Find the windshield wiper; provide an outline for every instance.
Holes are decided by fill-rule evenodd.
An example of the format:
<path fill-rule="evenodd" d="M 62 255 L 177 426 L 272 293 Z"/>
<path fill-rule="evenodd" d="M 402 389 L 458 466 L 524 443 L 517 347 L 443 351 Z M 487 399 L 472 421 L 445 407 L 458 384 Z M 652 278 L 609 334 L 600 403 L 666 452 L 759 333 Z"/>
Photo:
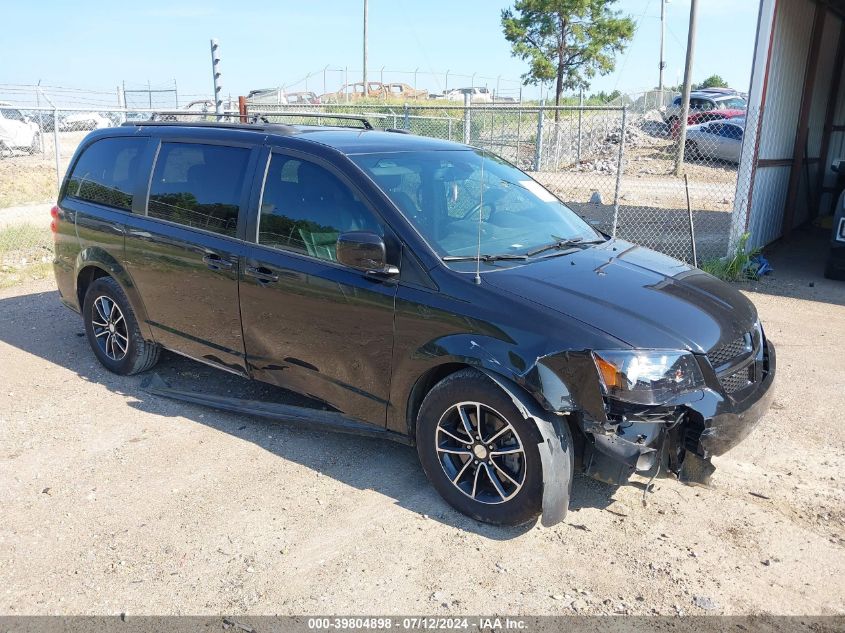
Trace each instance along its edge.
<path fill-rule="evenodd" d="M 474 261 L 479 260 L 483 262 L 491 262 L 503 260 L 525 260 L 529 257 L 527 255 L 513 254 L 483 254 L 479 256 L 470 255 L 464 256 L 445 256 L 441 259 L 446 262 Z"/>
<path fill-rule="evenodd" d="M 534 249 L 525 253 L 529 258 L 539 254 L 550 250 L 563 249 L 567 248 L 571 246 L 601 243 L 605 241 L 596 239 L 586 240 L 582 237 L 574 237 L 576 238 L 562 239 L 556 240 L 556 241 Z"/>

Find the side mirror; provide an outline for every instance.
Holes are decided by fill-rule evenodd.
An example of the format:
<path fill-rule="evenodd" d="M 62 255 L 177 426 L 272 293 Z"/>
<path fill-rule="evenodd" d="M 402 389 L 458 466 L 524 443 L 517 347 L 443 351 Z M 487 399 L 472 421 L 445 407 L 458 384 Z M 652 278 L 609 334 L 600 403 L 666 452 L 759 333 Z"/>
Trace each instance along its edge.
<path fill-rule="evenodd" d="M 386 264 L 386 247 L 383 239 L 375 233 L 362 231 L 343 232 L 337 239 L 336 247 L 337 261 L 348 266 L 372 275 L 385 276 L 394 276 L 399 274 L 399 268 Z"/>

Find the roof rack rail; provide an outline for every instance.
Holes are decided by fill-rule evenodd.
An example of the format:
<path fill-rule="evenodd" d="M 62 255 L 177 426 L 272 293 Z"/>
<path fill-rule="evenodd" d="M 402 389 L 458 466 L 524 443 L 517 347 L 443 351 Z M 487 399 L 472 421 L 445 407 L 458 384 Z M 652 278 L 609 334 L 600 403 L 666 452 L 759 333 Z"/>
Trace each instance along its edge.
<path fill-rule="evenodd" d="M 190 123 L 190 120 L 186 120 L 181 117 L 202 117 L 201 121 L 210 122 L 214 119 L 218 122 L 225 123 L 237 122 L 241 120 L 241 115 L 237 112 L 228 111 L 217 114 L 214 112 L 208 112 L 177 110 L 158 110 L 150 113 L 149 118 L 146 122 L 177 122 Z"/>
<path fill-rule="evenodd" d="M 344 113 L 288 112 L 266 111 L 251 112 L 245 115 L 235 112 L 226 112 L 218 114 L 211 112 L 194 112 L 178 110 L 154 111 L 148 120 L 125 122 L 125 126 L 142 125 L 172 125 L 233 127 L 261 124 L 290 127 L 290 124 L 274 123 L 267 117 L 299 117 L 356 121 L 362 124 L 363 129 L 370 130 L 375 129 L 366 116 Z M 191 120 L 192 117 L 202 117 L 202 120 Z"/>
<path fill-rule="evenodd" d="M 291 135 L 297 132 L 296 128 L 283 124 L 244 122 L 238 121 L 238 115 L 234 115 L 230 121 L 185 120 L 165 119 L 153 119 L 138 121 L 129 121 L 122 123 L 122 126 L 131 127 L 135 126 L 184 127 L 211 128 L 239 130 L 249 129 L 266 131 L 286 135 Z"/>
<path fill-rule="evenodd" d="M 247 114 L 255 122 L 272 123 L 266 118 L 272 116 L 295 117 L 320 118 L 356 121 L 362 123 L 364 129 L 373 130 L 374 128 L 366 116 L 344 113 L 308 112 L 270 111 L 258 111 Z"/>

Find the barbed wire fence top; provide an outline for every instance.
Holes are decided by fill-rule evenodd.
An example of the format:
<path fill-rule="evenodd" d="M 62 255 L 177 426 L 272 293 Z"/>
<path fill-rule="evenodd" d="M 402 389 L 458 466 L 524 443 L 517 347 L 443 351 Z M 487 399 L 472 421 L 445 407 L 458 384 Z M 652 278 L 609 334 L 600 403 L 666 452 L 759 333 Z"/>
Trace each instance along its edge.
<path fill-rule="evenodd" d="M 286 114 L 307 112 L 363 115 L 377 129 L 397 128 L 416 134 L 471 145 L 494 153 L 523 169 L 598 229 L 691 263 L 696 243 L 697 264 L 726 255 L 731 231 L 743 230 L 743 200 L 736 201 L 738 165 L 744 125 L 755 125 L 756 114 L 747 112 L 745 118 L 727 118 L 711 112 L 707 121 L 691 120 L 680 172 L 676 170 L 679 154 L 676 122 L 659 108 L 659 97 L 655 91 L 626 99 L 614 106 L 552 106 L 503 103 L 477 104 L 420 103 L 256 104 L 247 105 L 251 116 L 261 113 L 270 122 L 319 125 L 349 125 L 353 122 Z M 77 146 L 91 130 L 152 118 L 191 121 L 215 119 L 211 113 L 126 108 L 101 110 L 1 106 L 14 119 L 16 111 L 33 132 L 23 145 L 0 147 L 0 265 L 16 265 L 26 261 L 39 261 L 50 252 L 49 215 L 28 218 L 22 206 L 55 202 L 59 183 Z M 239 121 L 238 112 L 228 112 L 226 118 Z M 12 225 L 19 236 L 12 237 Z"/>

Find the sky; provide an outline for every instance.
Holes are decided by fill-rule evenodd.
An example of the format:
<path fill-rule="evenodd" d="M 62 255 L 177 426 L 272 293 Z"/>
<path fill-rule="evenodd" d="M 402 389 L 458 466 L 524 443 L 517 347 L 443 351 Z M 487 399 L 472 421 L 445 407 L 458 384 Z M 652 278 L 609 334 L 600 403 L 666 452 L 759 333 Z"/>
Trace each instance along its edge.
<path fill-rule="evenodd" d="M 37 84 L 98 91 L 105 103 L 111 101 L 118 85 L 166 88 L 176 84 L 181 102 L 212 94 L 209 38 L 220 40 L 224 94 L 239 95 L 257 88 L 284 86 L 291 90 L 335 91 L 345 82 L 361 79 L 363 0 L 289 0 L 237 2 L 230 0 L 147 0 L 137 3 L 43 0 L 36 2 L 10 2 L 3 8 L 5 24 L 52 24 L 36 39 L 31 28 L 3 29 L 0 42 L 0 98 L 10 99 L 9 85 Z M 500 12 L 511 3 L 507 0 L 369 0 L 369 79 L 413 83 L 432 92 L 463 85 L 485 85 L 515 97 L 527 64 L 513 57 L 501 31 Z M 748 89 L 758 9 L 758 0 L 701 0 L 693 82 L 718 73 L 738 90 Z M 632 44 L 618 58 L 615 72 L 593 80 L 590 90 L 636 92 L 657 86 L 660 24 L 660 0 L 618 0 L 615 8 L 632 17 L 638 26 Z M 666 6 L 666 85 L 682 80 L 690 0 L 670 0 Z M 537 97 L 537 88 L 525 88 L 525 97 Z"/>

